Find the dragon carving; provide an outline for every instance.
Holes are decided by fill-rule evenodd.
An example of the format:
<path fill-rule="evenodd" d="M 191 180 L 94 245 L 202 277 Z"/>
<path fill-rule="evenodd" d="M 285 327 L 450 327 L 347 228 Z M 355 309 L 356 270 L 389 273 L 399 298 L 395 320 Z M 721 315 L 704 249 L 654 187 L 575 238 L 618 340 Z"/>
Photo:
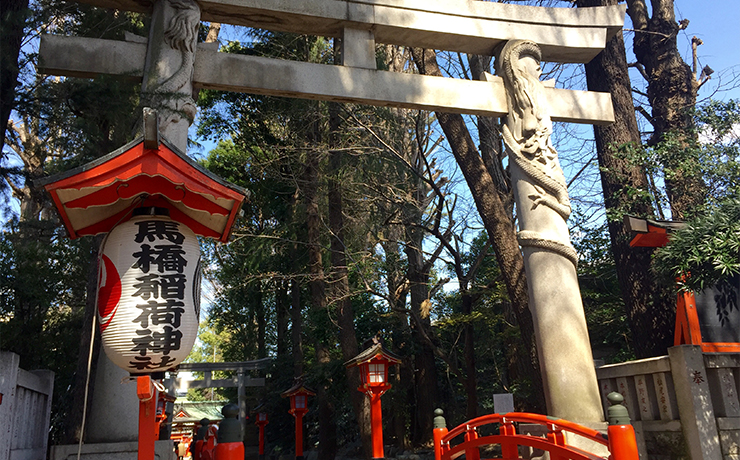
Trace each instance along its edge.
<path fill-rule="evenodd" d="M 194 0 L 168 0 L 175 12 L 169 23 L 164 35 L 165 42 L 174 50 L 179 51 L 181 56 L 181 63 L 178 69 L 155 89 L 156 97 L 166 106 L 170 109 L 170 113 L 160 126 L 165 126 L 184 114 L 191 124 L 196 114 L 195 102 L 190 94 L 183 95 L 183 90 L 191 80 L 192 76 L 200 17 L 200 8 Z"/>
<path fill-rule="evenodd" d="M 531 200 L 533 210 L 541 205 L 553 209 L 564 221 L 569 217 L 571 210 L 566 181 L 558 160 L 558 154 L 551 142 L 552 123 L 548 114 L 548 107 L 544 92 L 544 85 L 539 81 L 541 53 L 538 44 L 528 40 L 511 40 L 504 46 L 497 61 L 498 74 L 502 76 L 506 90 L 509 112 L 502 133 L 508 155 L 515 164 L 530 180 L 535 192 L 527 197 Z M 576 264 L 578 256 L 569 241 L 557 241 L 530 230 L 521 230 L 518 235 L 520 245 L 545 249 L 561 254 Z"/>

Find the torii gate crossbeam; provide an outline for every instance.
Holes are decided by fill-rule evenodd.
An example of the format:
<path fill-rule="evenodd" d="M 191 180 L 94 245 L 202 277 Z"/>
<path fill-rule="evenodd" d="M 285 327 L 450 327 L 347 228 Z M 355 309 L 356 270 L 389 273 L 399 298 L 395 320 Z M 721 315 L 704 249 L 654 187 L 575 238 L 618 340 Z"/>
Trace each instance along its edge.
<path fill-rule="evenodd" d="M 345 29 L 370 30 L 378 43 L 392 44 L 476 54 L 491 55 L 494 47 L 501 42 L 519 38 L 526 38 L 539 44 L 545 61 L 587 63 L 605 47 L 605 41 L 620 30 L 624 21 L 625 5 L 590 8 L 550 8 L 480 1 L 448 0 L 200 0 L 201 20 L 286 32 L 342 38 Z M 153 0 L 78 0 L 89 5 L 146 13 L 151 12 Z"/>
<path fill-rule="evenodd" d="M 467 114 L 494 117 L 504 116 L 507 112 L 505 91 L 500 77 L 486 74 L 487 81 L 475 81 L 343 66 L 334 66 L 218 52 L 206 44 L 201 44 L 196 54 L 192 86 L 199 88 L 352 103 Z M 39 72 L 61 76 L 90 77 L 103 74 L 123 76 L 140 80 L 144 74 L 144 64 L 147 46 L 143 43 L 75 37 L 47 35 L 41 38 Z M 614 122 L 610 95 L 605 93 L 549 88 L 548 99 L 554 121 L 596 124 Z M 84 52 L 70 53 L 71 49 L 84 49 Z"/>

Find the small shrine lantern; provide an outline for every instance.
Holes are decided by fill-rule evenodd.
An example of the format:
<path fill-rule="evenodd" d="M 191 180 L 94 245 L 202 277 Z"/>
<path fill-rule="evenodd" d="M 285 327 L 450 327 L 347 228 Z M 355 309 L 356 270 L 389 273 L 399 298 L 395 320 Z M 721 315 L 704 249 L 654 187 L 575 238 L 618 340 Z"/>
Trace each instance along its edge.
<path fill-rule="evenodd" d="M 295 418 L 296 448 L 295 446 L 296 460 L 303 460 L 303 434 L 302 418 L 308 411 L 308 397 L 316 394 L 304 386 L 300 379 L 295 385 L 281 394 L 281 396 L 290 398 L 290 403 L 291 407 L 289 411 Z"/>
<path fill-rule="evenodd" d="M 258 454 L 260 460 L 264 459 L 265 439 L 265 426 L 269 423 L 268 418 L 268 414 L 264 410 L 260 410 L 257 414 L 255 424 L 259 429 L 259 449 Z"/>
<path fill-rule="evenodd" d="M 374 338 L 371 345 L 353 359 L 345 363 L 346 368 L 350 368 L 355 366 L 359 367 L 362 383 L 358 390 L 367 394 L 371 401 L 371 422 L 373 458 L 378 459 L 384 458 L 383 446 L 381 396 L 392 386 L 388 383 L 388 366 L 399 363 L 401 359 L 384 348 L 379 339 Z"/>
<path fill-rule="evenodd" d="M 378 339 L 372 339 L 373 344 L 351 360 L 345 363 L 345 366 L 349 368 L 355 366 L 359 367 L 362 381 L 362 386 L 357 390 L 366 393 L 381 394 L 388 390 L 391 386 L 388 382 L 388 369 L 390 365 L 396 364 L 400 363 L 400 359 L 394 354 L 384 348 Z"/>

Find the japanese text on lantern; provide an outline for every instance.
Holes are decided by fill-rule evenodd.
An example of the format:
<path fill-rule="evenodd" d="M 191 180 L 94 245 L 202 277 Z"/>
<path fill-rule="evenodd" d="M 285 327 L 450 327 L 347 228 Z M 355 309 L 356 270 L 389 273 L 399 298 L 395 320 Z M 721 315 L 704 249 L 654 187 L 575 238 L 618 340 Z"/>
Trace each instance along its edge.
<path fill-rule="evenodd" d="M 186 254 L 182 246 L 185 237 L 179 230 L 179 223 L 170 221 L 154 220 L 136 222 L 138 229 L 134 241 L 139 244 L 139 251 L 132 254 L 136 262 L 134 267 L 140 271 L 141 275 L 136 277 L 135 292 L 131 295 L 142 300 L 135 307 L 142 312 L 132 322 L 138 323 L 137 336 L 132 339 L 134 346 L 131 350 L 139 354 L 129 364 L 139 370 L 167 369 L 174 360 L 169 354 L 180 349 L 183 333 L 179 330 L 184 308 L 184 300 L 187 281 L 183 270 L 187 265 Z M 153 362 L 150 354 L 162 355 L 159 362 Z M 151 326 L 161 326 L 156 330 L 152 331 Z"/>

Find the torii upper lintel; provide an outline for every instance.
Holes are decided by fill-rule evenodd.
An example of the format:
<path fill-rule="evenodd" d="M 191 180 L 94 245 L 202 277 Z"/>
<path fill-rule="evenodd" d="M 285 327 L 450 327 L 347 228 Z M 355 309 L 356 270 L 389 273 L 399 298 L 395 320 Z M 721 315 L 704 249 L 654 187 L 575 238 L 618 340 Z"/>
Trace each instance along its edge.
<path fill-rule="evenodd" d="M 580 63 L 588 62 L 604 48 L 606 40 L 622 29 L 626 5 L 588 8 L 557 8 L 516 5 L 479 1 L 456 0 L 199 0 L 202 20 L 285 32 L 332 37 L 342 37 L 345 29 L 370 30 L 378 43 L 418 47 L 474 54 L 491 55 L 495 46 L 500 42 L 521 38 L 532 40 L 540 46 L 545 61 Z M 153 0 L 79 0 L 79 2 L 98 6 L 145 13 L 152 10 Z"/>

